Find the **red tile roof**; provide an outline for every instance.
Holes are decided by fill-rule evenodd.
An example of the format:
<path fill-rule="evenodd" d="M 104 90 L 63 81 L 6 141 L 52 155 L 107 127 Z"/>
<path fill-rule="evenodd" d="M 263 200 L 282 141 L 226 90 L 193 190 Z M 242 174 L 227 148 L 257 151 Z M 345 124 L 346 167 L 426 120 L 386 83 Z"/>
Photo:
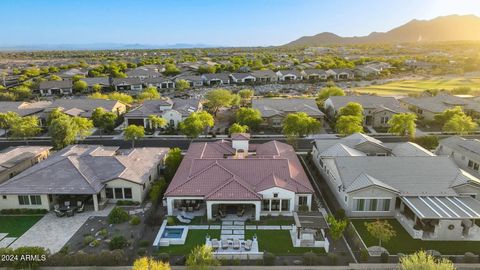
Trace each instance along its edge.
<path fill-rule="evenodd" d="M 277 141 L 273 141 L 262 144 L 250 144 L 250 150 L 255 149 L 256 153 L 249 153 L 247 158 L 241 159 L 234 158 L 235 152 L 230 141 L 222 140 L 214 142 L 206 142 L 192 143 L 167 190 L 165 196 L 169 197 L 182 196 L 201 196 L 208 200 L 261 200 L 261 196 L 258 192 L 274 187 L 278 187 L 298 193 L 313 193 L 313 189 L 293 148 L 289 145 Z"/>

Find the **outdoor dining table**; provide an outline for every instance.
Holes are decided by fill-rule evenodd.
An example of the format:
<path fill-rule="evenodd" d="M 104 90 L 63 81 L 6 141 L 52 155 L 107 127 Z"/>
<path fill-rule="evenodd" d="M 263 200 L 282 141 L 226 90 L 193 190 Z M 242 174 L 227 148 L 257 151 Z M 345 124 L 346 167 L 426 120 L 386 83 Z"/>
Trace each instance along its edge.
<path fill-rule="evenodd" d="M 73 216 L 75 211 L 78 208 L 75 206 L 62 206 L 57 209 L 62 212 L 66 212 L 67 216 Z"/>

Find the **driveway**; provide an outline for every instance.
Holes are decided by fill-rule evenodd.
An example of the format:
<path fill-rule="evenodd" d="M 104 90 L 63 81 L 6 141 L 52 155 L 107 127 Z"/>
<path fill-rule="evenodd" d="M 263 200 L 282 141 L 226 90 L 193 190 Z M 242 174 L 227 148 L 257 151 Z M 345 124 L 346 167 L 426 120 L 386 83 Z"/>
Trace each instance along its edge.
<path fill-rule="evenodd" d="M 99 212 L 89 211 L 82 213 L 78 213 L 71 217 L 58 217 L 53 213 L 48 213 L 26 232 L 9 246 L 12 248 L 16 248 L 24 246 L 36 246 L 43 247 L 49 250 L 51 254 L 58 252 L 86 221 L 97 216 L 107 216 L 115 205 L 107 205 L 107 207 Z"/>

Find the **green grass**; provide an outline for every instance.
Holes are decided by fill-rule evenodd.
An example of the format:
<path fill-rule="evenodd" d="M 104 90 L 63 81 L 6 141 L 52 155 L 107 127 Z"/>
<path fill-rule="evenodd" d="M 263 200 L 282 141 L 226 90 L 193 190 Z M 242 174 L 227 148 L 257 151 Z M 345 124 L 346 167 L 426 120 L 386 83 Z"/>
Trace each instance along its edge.
<path fill-rule="evenodd" d="M 431 250 L 431 249 L 439 251 L 442 255 L 462 255 L 466 252 L 472 252 L 478 254 L 480 250 L 480 241 L 426 241 L 415 239 L 414 240 L 396 219 L 388 219 L 389 223 L 393 226 L 396 232 L 396 236 L 386 243 L 382 243 L 382 246 L 386 248 L 391 254 L 403 253 L 406 254 L 413 253 L 419 250 Z M 364 224 L 366 222 L 376 221 L 373 219 L 352 219 L 351 221 L 367 246 L 378 246 L 378 240 L 372 237 L 368 232 Z"/>
<path fill-rule="evenodd" d="M 285 225 L 291 225 L 295 223 L 293 217 L 289 217 L 285 216 L 281 217 L 270 217 L 266 216 L 264 217 L 260 217 L 262 218 L 258 221 L 250 220 L 245 223 L 248 225 L 274 225 L 278 226 Z"/>
<path fill-rule="evenodd" d="M 199 245 L 205 244 L 207 233 L 212 238 L 220 239 L 220 230 L 189 230 L 186 241 L 184 245 L 171 245 L 167 247 L 159 247 L 158 253 L 168 253 L 172 255 L 188 255 L 193 248 Z"/>
<path fill-rule="evenodd" d="M 324 248 L 315 248 L 307 247 L 297 248 L 293 247 L 292 242 L 289 231 L 285 230 L 245 230 L 245 239 L 252 239 L 255 234 L 259 243 L 259 251 L 266 251 L 274 253 L 276 255 L 300 255 L 306 252 L 312 251 L 320 254 L 325 253 Z"/>
<path fill-rule="evenodd" d="M 0 233 L 8 233 L 8 237 L 19 237 L 22 235 L 44 216 L 0 216 Z"/>
<path fill-rule="evenodd" d="M 480 78 L 473 78 L 455 77 L 457 78 L 445 79 L 446 78 L 440 79 L 416 80 L 407 80 L 392 82 L 380 85 L 373 85 L 365 87 L 359 87 L 352 89 L 361 93 L 375 93 L 379 95 L 408 95 L 408 94 L 421 92 L 425 90 L 432 89 L 445 89 L 450 90 L 454 88 L 465 87 L 469 87 L 473 90 L 477 90 L 480 89 Z"/>

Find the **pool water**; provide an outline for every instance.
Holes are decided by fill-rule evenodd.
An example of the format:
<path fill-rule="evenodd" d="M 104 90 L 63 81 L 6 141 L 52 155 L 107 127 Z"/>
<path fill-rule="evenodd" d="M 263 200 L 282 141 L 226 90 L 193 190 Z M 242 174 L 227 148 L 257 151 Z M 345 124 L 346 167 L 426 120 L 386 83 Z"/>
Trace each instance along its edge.
<path fill-rule="evenodd" d="M 183 228 L 165 228 L 165 229 L 162 235 L 162 238 L 181 238 L 184 230 Z"/>

